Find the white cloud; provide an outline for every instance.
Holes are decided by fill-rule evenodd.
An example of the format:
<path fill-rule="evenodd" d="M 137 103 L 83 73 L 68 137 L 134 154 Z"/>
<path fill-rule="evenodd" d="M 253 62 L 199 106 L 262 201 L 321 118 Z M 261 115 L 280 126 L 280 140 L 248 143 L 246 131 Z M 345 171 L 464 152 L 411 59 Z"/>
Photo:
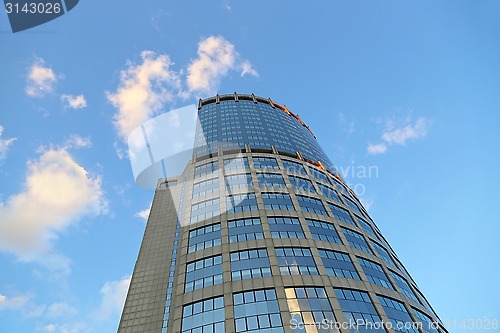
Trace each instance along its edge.
<path fill-rule="evenodd" d="M 87 102 L 84 96 L 82 94 L 77 96 L 69 95 L 61 95 L 61 101 L 64 103 L 65 107 L 73 109 L 82 109 L 86 107 L 87 107 Z"/>
<path fill-rule="evenodd" d="M 167 103 L 173 102 L 175 98 L 190 98 L 195 93 L 211 93 L 216 90 L 221 79 L 230 71 L 240 71 L 241 76 L 247 75 L 258 76 L 257 72 L 248 60 L 243 60 L 236 51 L 234 45 L 219 36 L 211 36 L 198 43 L 197 57 L 191 62 L 186 70 L 182 69 L 178 71 L 172 69 L 173 63 L 168 54 L 157 54 L 151 51 L 142 51 L 140 63 L 128 63 L 127 68 L 121 71 L 119 86 L 115 92 L 106 92 L 107 99 L 117 110 L 114 119 L 114 124 L 122 140 L 126 142 L 131 131 L 149 119 L 166 110 Z M 126 157 L 120 147 L 115 147 L 120 158 Z M 175 118 L 172 124 L 175 128 Z"/>
<path fill-rule="evenodd" d="M 241 76 L 245 76 L 247 74 L 257 77 L 259 76 L 258 72 L 254 69 L 249 61 L 244 61 L 241 65 Z"/>
<path fill-rule="evenodd" d="M 59 235 L 64 230 L 84 216 L 106 213 L 107 205 L 101 185 L 101 178 L 90 176 L 86 170 L 73 159 L 65 148 L 48 148 L 42 151 L 38 159 L 28 162 L 28 169 L 23 191 L 8 198 L 6 202 L 0 204 L 0 250 L 15 254 L 20 259 L 24 261 L 36 261 L 54 269 L 70 270 L 68 260 L 52 251 L 52 243 Z"/>
<path fill-rule="evenodd" d="M 19 312 L 25 317 L 40 317 L 44 313 L 46 306 L 43 304 L 38 305 L 33 302 L 31 295 L 26 294 L 22 294 L 14 296 L 7 296 L 0 294 L 0 312 L 9 310 Z"/>
<path fill-rule="evenodd" d="M 81 322 L 75 322 L 71 323 L 57 324 L 52 323 L 44 326 L 43 329 L 44 332 L 48 332 L 69 333 L 76 333 L 87 332 L 88 330 L 87 326 L 85 323 Z"/>
<path fill-rule="evenodd" d="M 123 140 L 126 141 L 129 134 L 132 130 L 150 118 L 162 109 L 165 103 L 172 100 L 173 96 L 172 90 L 180 91 L 180 81 L 177 73 L 171 70 L 172 63 L 168 55 L 158 55 L 151 51 L 143 51 L 141 54 L 142 63 L 136 65 L 129 62 L 127 70 L 122 70 L 119 87 L 115 93 L 107 93 L 108 99 L 118 111 L 114 117 L 114 124 Z"/>
<path fill-rule="evenodd" d="M 151 204 L 149 207 L 136 213 L 135 216 L 136 217 L 140 218 L 144 220 L 147 220 L 149 216 L 151 208 Z"/>
<path fill-rule="evenodd" d="M 198 56 L 189 66 L 187 72 L 187 85 L 190 93 L 195 92 L 199 92 L 211 94 L 215 92 L 219 83 L 221 77 L 225 75 L 231 70 L 236 70 L 240 69 L 242 76 L 248 74 L 256 76 L 259 74 L 252 67 L 249 61 L 241 61 L 239 55 L 236 51 L 234 45 L 229 42 L 220 36 L 210 36 L 199 43 L 197 52 Z"/>
<path fill-rule="evenodd" d="M 4 130 L 4 127 L 0 125 L 0 162 L 6 159 L 7 157 L 8 150 L 9 150 L 11 145 L 17 140 L 16 138 L 2 139 L 2 135 Z"/>
<path fill-rule="evenodd" d="M 369 144 L 367 149 L 368 153 L 373 154 L 382 154 L 386 152 L 387 151 L 387 147 L 384 143 L 381 143 L 377 144 Z"/>
<path fill-rule="evenodd" d="M 12 297 L 8 297 L 0 294 L 0 311 L 7 310 L 19 310 L 25 308 L 28 303 L 30 299 L 29 296 L 25 295 L 21 295 Z"/>
<path fill-rule="evenodd" d="M 48 93 L 50 93 L 53 91 L 58 79 L 54 71 L 50 67 L 46 66 L 44 60 L 40 58 L 37 58 L 30 68 L 27 79 L 27 85 L 25 89 L 28 96 L 33 97 L 41 97 Z"/>
<path fill-rule="evenodd" d="M 408 140 L 425 138 L 426 137 L 430 122 L 424 118 L 421 117 L 413 123 L 409 123 L 397 128 L 393 128 L 392 124 L 388 126 L 387 130 L 382 134 L 382 140 L 390 144 L 404 145 Z"/>
<path fill-rule="evenodd" d="M 368 145 L 367 150 L 369 154 L 382 154 L 387 152 L 390 145 L 405 145 L 407 141 L 426 138 L 431 122 L 427 119 L 421 117 L 414 121 L 409 118 L 397 126 L 396 122 L 392 120 L 386 122 L 386 127 L 381 137 L 383 142 Z"/>
<path fill-rule="evenodd" d="M 340 112 L 341 113 L 338 113 L 339 124 L 340 123 L 342 128 L 346 131 L 347 135 L 350 135 L 356 132 L 356 129 L 354 120 L 350 119 L 349 118 L 345 113 Z"/>
<path fill-rule="evenodd" d="M 374 205 L 374 201 L 373 199 L 363 198 L 365 197 L 360 197 L 361 202 L 366 210 L 369 212 L 371 212 L 370 211 Z"/>
<path fill-rule="evenodd" d="M 93 145 L 92 144 L 90 137 L 82 137 L 78 135 L 71 135 L 68 140 L 64 143 L 63 148 L 67 150 L 68 149 L 89 148 Z"/>
<path fill-rule="evenodd" d="M 131 276 L 128 276 L 116 281 L 106 282 L 100 291 L 102 298 L 100 307 L 96 313 L 95 312 L 95 317 L 101 320 L 107 319 L 113 314 L 118 314 L 122 311 L 130 283 L 131 279 Z"/>
<path fill-rule="evenodd" d="M 57 328 L 58 327 L 54 324 L 49 324 L 45 326 L 44 329 L 47 332 L 55 332 Z"/>
<path fill-rule="evenodd" d="M 68 304 L 66 303 L 53 303 L 48 307 L 46 311 L 46 315 L 51 318 L 57 318 L 68 315 L 72 315 L 78 312 L 77 311 L 77 310 Z"/>
<path fill-rule="evenodd" d="M 189 90 L 192 91 L 212 92 L 220 77 L 226 74 L 231 69 L 235 67 L 237 54 L 234 48 L 235 46 L 221 37 L 210 36 L 206 39 L 201 41 L 198 46 L 198 58 L 193 61 L 188 68 L 187 83 Z"/>

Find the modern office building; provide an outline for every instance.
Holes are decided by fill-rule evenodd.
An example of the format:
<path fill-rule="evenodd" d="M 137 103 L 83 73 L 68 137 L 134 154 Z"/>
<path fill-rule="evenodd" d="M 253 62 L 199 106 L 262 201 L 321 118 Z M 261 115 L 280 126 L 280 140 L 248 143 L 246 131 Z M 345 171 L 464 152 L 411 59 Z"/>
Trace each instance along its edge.
<path fill-rule="evenodd" d="M 159 180 L 119 326 L 118 332 L 164 333 L 305 332 L 397 332 L 422 333 L 447 332 L 435 313 L 356 195 L 337 174 L 334 166 L 318 144 L 313 133 L 298 116 L 283 105 L 269 99 L 234 93 L 200 100 L 198 106 L 198 125 L 192 158 L 180 176 Z"/>

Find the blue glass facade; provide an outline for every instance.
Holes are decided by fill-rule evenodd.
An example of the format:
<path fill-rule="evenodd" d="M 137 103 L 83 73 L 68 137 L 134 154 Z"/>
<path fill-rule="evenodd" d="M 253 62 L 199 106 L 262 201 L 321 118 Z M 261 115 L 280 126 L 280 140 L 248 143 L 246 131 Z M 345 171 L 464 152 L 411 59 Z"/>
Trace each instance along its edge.
<path fill-rule="evenodd" d="M 366 259 L 358 257 L 358 260 L 362 268 L 365 275 L 370 282 L 384 287 L 389 289 L 393 289 L 392 285 L 384 272 L 382 266 L 376 263 Z"/>
<path fill-rule="evenodd" d="M 285 290 L 287 301 L 291 316 L 291 328 L 296 332 L 330 332 L 333 331 L 327 328 L 322 328 L 320 324 L 327 322 L 335 322 L 335 317 L 324 288 L 319 287 L 296 287 L 294 288 L 286 288 Z M 294 327 L 293 323 L 303 323 L 303 327 L 298 325 Z"/>
<path fill-rule="evenodd" d="M 255 290 L 238 293 L 233 294 L 235 332 L 248 332 L 281 333 L 285 332 L 284 331 L 275 289 L 264 289 L 262 290 Z"/>
<path fill-rule="evenodd" d="M 318 271 L 310 250 L 306 248 L 290 247 L 286 247 L 282 248 L 276 248 L 276 252 L 277 260 L 282 275 L 317 275 Z"/>
<path fill-rule="evenodd" d="M 317 142 L 312 132 L 287 110 L 283 110 L 280 105 L 260 99 L 248 99 L 238 98 L 237 102 L 233 99 L 223 99 L 216 103 L 207 103 L 201 106 L 198 113 L 200 124 L 197 130 L 195 156 L 202 156 L 216 152 L 218 147 L 228 150 L 237 148 L 244 149 L 246 143 L 253 148 L 270 150 L 272 145 L 279 151 L 294 154 L 299 151 L 304 157 L 314 162 L 321 161 L 327 169 L 334 171 L 333 165 Z"/>
<path fill-rule="evenodd" d="M 225 333 L 224 322 L 224 302 L 223 297 L 217 297 L 203 300 L 187 305 L 183 306 L 182 323 L 182 333 L 201 333 L 206 332 L 221 333 Z"/>
<path fill-rule="evenodd" d="M 348 254 L 340 252 L 327 250 L 319 249 L 319 253 L 322 259 L 323 264 L 325 268 L 327 275 L 332 276 L 347 278 L 355 279 L 356 280 L 360 280 L 359 276 L 356 269 L 353 264 Z"/>
<path fill-rule="evenodd" d="M 272 275 L 267 250 L 265 249 L 256 249 L 231 252 L 230 256 L 231 266 L 231 277 L 233 281 L 246 279 L 263 277 Z"/>
<path fill-rule="evenodd" d="M 387 316 L 392 324 L 392 328 L 397 332 L 406 333 L 419 333 L 418 329 L 412 325 L 413 322 L 408 312 L 403 303 L 383 296 L 377 296 Z"/>
<path fill-rule="evenodd" d="M 386 331 L 384 328 L 376 325 L 377 323 L 381 323 L 382 321 L 374 305 L 367 292 L 364 292 L 355 290 L 338 288 L 340 289 L 335 289 L 335 293 L 342 310 L 347 323 L 362 323 L 361 325 L 357 325 L 349 329 L 352 333 L 365 332 L 376 332 L 381 333 Z"/>

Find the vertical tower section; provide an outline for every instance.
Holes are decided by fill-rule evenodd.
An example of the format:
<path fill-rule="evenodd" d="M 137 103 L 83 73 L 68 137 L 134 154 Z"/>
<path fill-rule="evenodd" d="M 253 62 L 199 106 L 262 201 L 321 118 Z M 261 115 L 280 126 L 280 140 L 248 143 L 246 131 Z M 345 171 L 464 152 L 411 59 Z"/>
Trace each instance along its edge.
<path fill-rule="evenodd" d="M 333 164 L 320 147 L 312 131 L 299 116 L 280 103 L 253 95 L 229 94 L 212 97 L 198 102 L 198 122 L 192 160 L 177 179 L 160 179 L 118 332 L 198 333 L 247 332 L 277 333 L 282 332 L 398 332 L 413 333 L 446 332 L 445 328 L 356 195 L 340 178 Z"/>
<path fill-rule="evenodd" d="M 170 282 L 173 286 L 173 279 L 170 273 L 170 266 L 173 258 L 172 254 L 176 246 L 176 231 L 178 224 L 178 214 L 173 200 L 179 200 L 180 193 L 176 192 L 177 179 L 172 179 L 168 181 L 162 181 L 156 190 L 139 253 L 133 272 L 127 296 L 119 325 L 118 332 L 131 332 L 156 333 L 161 332 L 164 321 L 169 319 L 165 316 L 166 297 L 167 297 Z"/>

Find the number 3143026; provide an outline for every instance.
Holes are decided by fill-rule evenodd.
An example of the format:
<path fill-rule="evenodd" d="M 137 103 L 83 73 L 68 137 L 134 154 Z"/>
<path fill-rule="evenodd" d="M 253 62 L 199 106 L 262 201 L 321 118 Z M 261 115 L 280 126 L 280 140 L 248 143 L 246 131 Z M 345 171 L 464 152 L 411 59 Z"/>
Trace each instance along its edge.
<path fill-rule="evenodd" d="M 18 3 L 6 3 L 5 6 L 7 14 L 12 14 L 10 13 L 18 14 L 22 13 L 27 14 L 59 14 L 61 11 L 61 4 L 57 2 L 55 3 L 37 3 L 34 2 L 30 3 L 25 3 L 21 5 Z"/>

